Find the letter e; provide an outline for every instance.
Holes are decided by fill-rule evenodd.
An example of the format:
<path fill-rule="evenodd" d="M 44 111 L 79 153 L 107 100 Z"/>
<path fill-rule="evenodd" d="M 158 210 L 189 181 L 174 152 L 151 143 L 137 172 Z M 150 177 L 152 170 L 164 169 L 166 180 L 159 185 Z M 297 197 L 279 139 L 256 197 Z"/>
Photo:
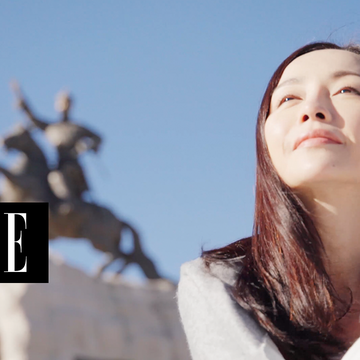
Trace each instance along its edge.
<path fill-rule="evenodd" d="M 25 230 L 26 228 L 26 213 L 4 213 L 8 215 L 8 270 L 4 272 L 27 272 L 27 260 L 25 256 L 25 263 L 24 267 L 20 270 L 15 270 L 15 243 L 18 243 L 20 246 L 20 253 L 21 251 L 22 232 L 20 230 L 20 238 L 17 240 L 15 240 L 15 216 L 18 215 L 22 216 L 25 222 Z"/>

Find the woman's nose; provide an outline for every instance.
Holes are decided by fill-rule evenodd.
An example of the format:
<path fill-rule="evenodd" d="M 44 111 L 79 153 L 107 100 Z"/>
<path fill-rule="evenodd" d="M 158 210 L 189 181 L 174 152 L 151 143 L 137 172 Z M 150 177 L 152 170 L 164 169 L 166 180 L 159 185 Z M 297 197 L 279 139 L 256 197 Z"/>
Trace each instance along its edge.
<path fill-rule="evenodd" d="M 308 121 L 309 119 L 313 120 L 330 121 L 332 120 L 331 112 L 329 108 L 328 104 L 326 104 L 326 100 L 321 101 L 318 99 L 314 100 L 312 100 L 306 101 L 302 110 L 300 117 L 300 121 L 303 122 Z"/>

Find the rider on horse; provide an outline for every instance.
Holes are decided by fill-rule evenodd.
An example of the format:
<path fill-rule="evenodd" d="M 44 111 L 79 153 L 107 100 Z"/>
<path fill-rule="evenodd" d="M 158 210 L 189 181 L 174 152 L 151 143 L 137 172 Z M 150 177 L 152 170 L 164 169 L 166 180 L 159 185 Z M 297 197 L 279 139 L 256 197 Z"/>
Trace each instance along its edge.
<path fill-rule="evenodd" d="M 14 88 L 16 92 L 19 107 L 25 112 L 32 124 L 44 131 L 46 137 L 51 144 L 57 149 L 58 157 L 58 162 L 57 169 L 49 174 L 49 181 L 55 192 L 60 198 L 69 200 L 78 199 L 83 199 L 83 193 L 90 190 L 82 167 L 77 157 L 83 152 L 90 150 L 97 152 L 102 141 L 100 136 L 94 132 L 69 120 L 69 112 L 72 104 L 72 100 L 68 93 L 62 92 L 58 94 L 55 104 L 55 108 L 61 115 L 60 121 L 54 123 L 46 122 L 35 116 L 28 103 L 24 98 L 18 86 L 15 84 Z"/>

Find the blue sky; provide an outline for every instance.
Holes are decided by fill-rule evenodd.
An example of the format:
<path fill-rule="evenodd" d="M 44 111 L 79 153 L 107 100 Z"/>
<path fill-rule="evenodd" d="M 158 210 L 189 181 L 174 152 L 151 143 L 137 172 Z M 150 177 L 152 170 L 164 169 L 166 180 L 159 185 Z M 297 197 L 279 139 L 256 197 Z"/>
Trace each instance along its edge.
<path fill-rule="evenodd" d="M 338 2 L 332 1 L 216 1 L 114 0 L 8 1 L 0 2 L 0 78 L 1 134 L 8 133 L 16 122 L 25 123 L 23 116 L 13 107 L 14 99 L 9 87 L 11 79 L 17 79 L 37 113 L 50 121 L 58 119 L 53 105 L 56 93 L 63 89 L 69 90 L 75 98 L 73 120 L 99 132 L 105 141 L 98 155 L 85 154 L 82 159 L 91 187 L 91 198 L 109 208 L 121 218 L 131 222 L 140 232 L 145 250 L 155 261 L 163 275 L 178 280 L 180 264 L 199 256 L 202 245 L 206 249 L 224 245 L 251 234 L 254 204 L 255 156 L 255 121 L 260 101 L 270 76 L 282 60 L 297 48 L 309 42 L 329 39 L 337 42 L 360 41 L 360 9 L 357 1 Z M 63 240 L 52 242 L 51 249 L 61 254 L 68 263 L 90 273 L 104 258 L 85 240 Z M 37 134 L 50 161 L 55 161 L 55 151 Z M 1 163 L 10 166 L 17 156 L 0 152 Z M 129 278 L 139 278 L 139 270 L 131 267 L 127 273 Z"/>

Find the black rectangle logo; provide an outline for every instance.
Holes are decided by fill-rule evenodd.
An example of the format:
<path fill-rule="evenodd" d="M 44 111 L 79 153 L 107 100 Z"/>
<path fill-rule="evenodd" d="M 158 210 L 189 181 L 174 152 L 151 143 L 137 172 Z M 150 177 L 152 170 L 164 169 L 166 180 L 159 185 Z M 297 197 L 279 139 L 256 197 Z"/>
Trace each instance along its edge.
<path fill-rule="evenodd" d="M 48 203 L 42 202 L 36 202 L 32 203 L 28 202 L 17 203 L 11 202 L 0 202 L 0 283 L 49 283 L 49 207 Z"/>

